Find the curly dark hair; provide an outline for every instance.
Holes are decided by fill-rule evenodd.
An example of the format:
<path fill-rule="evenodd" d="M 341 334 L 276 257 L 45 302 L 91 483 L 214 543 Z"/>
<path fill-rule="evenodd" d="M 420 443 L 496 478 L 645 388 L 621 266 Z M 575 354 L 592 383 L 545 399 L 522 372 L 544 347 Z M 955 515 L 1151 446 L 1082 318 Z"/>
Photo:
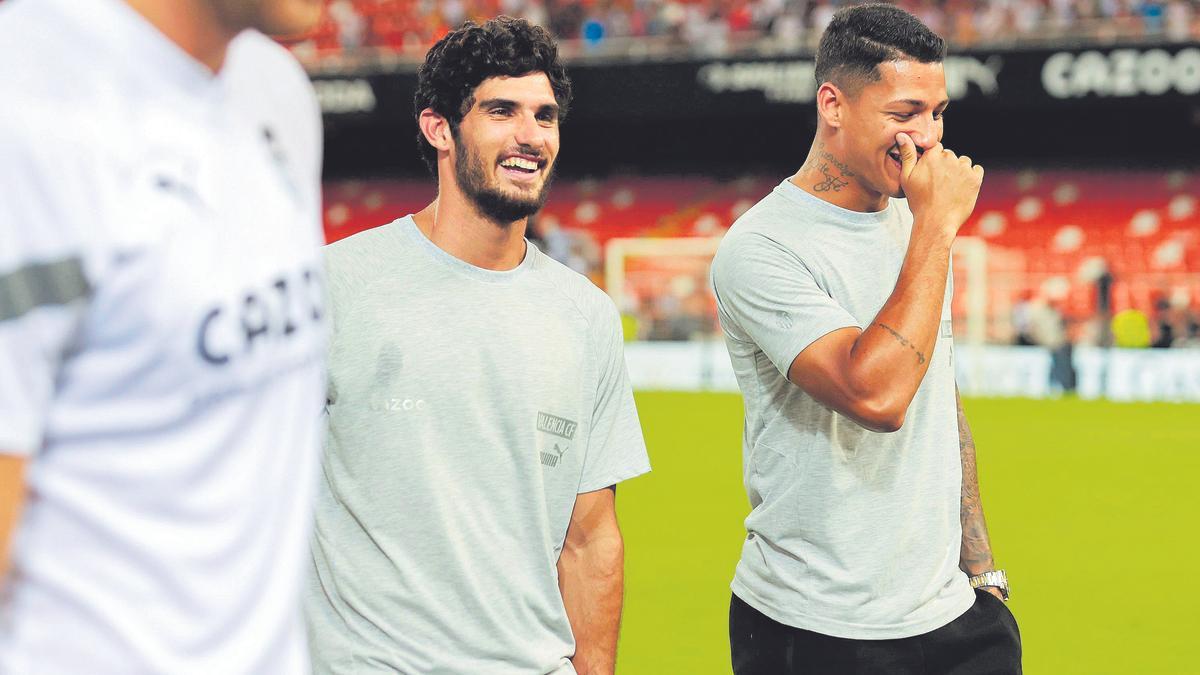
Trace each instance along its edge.
<path fill-rule="evenodd" d="M 929 29 L 916 17 L 902 9 L 888 4 L 867 4 L 844 8 L 836 12 L 820 40 L 815 66 L 815 76 L 817 85 L 830 81 L 843 88 L 852 90 L 860 83 L 879 81 L 880 76 L 877 66 L 882 62 L 908 58 L 925 64 L 944 61 L 947 47 L 944 40 Z"/>
<path fill-rule="evenodd" d="M 414 101 L 414 112 L 418 121 L 423 110 L 429 108 L 449 121 L 452 132 L 457 135 L 459 124 L 474 103 L 474 90 L 486 79 L 498 76 L 517 77 L 543 71 L 549 79 L 559 110 L 559 120 L 564 120 L 572 98 L 572 86 L 558 54 L 557 45 L 546 30 L 523 19 L 499 16 L 481 25 L 468 21 L 442 38 L 431 48 L 418 72 L 418 81 Z M 422 157 L 432 173 L 436 174 L 437 151 L 418 130 L 417 138 Z"/>

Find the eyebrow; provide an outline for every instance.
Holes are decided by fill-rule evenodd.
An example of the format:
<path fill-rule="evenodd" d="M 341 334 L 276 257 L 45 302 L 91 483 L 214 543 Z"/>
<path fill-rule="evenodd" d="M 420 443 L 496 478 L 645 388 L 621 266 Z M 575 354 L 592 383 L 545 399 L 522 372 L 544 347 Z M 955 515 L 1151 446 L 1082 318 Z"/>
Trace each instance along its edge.
<path fill-rule="evenodd" d="M 887 105 L 894 105 L 899 104 L 908 105 L 914 107 L 921 108 L 925 106 L 925 102 L 917 99 L 897 99 L 889 102 Z M 949 102 L 949 99 L 944 99 L 934 106 L 936 108 L 948 106 Z"/>
<path fill-rule="evenodd" d="M 488 109 L 496 107 L 501 107 L 509 109 L 514 109 L 519 107 L 517 102 L 509 99 L 497 98 L 483 100 L 477 104 L 480 109 Z M 559 106 L 555 103 L 547 103 L 537 107 L 538 113 L 548 112 L 552 112 L 557 116 L 559 112 Z"/>
<path fill-rule="evenodd" d="M 477 104 L 480 109 L 498 107 L 515 108 L 517 104 L 513 100 L 498 98 L 492 98 L 481 101 Z"/>

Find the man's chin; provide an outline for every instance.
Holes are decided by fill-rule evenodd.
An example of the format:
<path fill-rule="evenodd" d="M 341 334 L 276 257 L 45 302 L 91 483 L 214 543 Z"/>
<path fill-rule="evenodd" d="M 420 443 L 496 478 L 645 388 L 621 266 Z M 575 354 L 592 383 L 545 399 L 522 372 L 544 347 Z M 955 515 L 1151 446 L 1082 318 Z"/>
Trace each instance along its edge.
<path fill-rule="evenodd" d="M 542 195 L 535 192 L 531 194 L 511 194 L 506 191 L 494 190 L 487 190 L 472 196 L 474 204 L 481 214 L 497 224 L 506 225 L 521 220 L 537 213 L 542 207 L 545 201 Z"/>

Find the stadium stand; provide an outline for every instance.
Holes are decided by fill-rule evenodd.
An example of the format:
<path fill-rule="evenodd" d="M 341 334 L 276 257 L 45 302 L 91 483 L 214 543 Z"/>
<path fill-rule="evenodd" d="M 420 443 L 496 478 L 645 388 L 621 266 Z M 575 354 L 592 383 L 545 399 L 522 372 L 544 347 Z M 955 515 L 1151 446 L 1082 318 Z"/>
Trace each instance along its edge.
<path fill-rule="evenodd" d="M 744 51 L 791 51 L 812 47 L 837 8 L 846 3 L 829 0 L 735 0 L 727 3 L 702 0 L 329 0 L 329 11 L 315 33 L 293 43 L 298 55 L 310 61 L 345 53 L 380 52 L 416 59 L 436 40 L 466 19 L 483 19 L 502 13 L 525 18 L 547 27 L 563 41 L 563 51 L 573 57 L 624 55 L 651 55 L 682 50 L 712 55 Z M 958 46 L 998 45 L 1020 43 L 1106 43 L 1137 40 L 1180 42 L 1200 40 L 1200 0 L 1115 0 L 1100 2 L 1073 0 L 903 0 L 899 3 Z"/>

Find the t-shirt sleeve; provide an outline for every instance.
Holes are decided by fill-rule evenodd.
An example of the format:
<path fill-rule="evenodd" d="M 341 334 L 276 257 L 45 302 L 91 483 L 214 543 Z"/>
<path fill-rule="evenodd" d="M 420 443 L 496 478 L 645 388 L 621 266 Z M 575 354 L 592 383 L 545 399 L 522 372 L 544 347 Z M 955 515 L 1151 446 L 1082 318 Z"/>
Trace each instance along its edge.
<path fill-rule="evenodd" d="M 767 237 L 757 234 L 741 234 L 727 241 L 713 260 L 712 283 L 717 297 L 719 317 L 726 334 L 733 340 L 756 344 L 786 378 L 794 358 L 816 340 L 838 328 L 861 327 L 858 321 L 820 286 L 806 265 L 790 250 Z"/>
<path fill-rule="evenodd" d="M 85 224 L 72 221 L 71 202 L 79 197 L 67 190 L 51 190 L 50 176 L 62 181 L 76 181 L 71 167 L 62 167 L 59 175 L 10 136 L 0 133 L 0 185 L 4 185 L 0 204 L 0 453 L 32 455 L 40 448 L 56 381 L 66 354 L 77 334 L 93 284 L 87 273 L 79 231 Z"/>
<path fill-rule="evenodd" d="M 619 314 L 612 302 L 605 299 L 594 333 L 593 349 L 599 366 L 597 388 L 587 443 L 586 456 L 578 492 L 584 493 L 601 489 L 649 471 L 650 465 L 623 354 L 623 337 Z"/>

